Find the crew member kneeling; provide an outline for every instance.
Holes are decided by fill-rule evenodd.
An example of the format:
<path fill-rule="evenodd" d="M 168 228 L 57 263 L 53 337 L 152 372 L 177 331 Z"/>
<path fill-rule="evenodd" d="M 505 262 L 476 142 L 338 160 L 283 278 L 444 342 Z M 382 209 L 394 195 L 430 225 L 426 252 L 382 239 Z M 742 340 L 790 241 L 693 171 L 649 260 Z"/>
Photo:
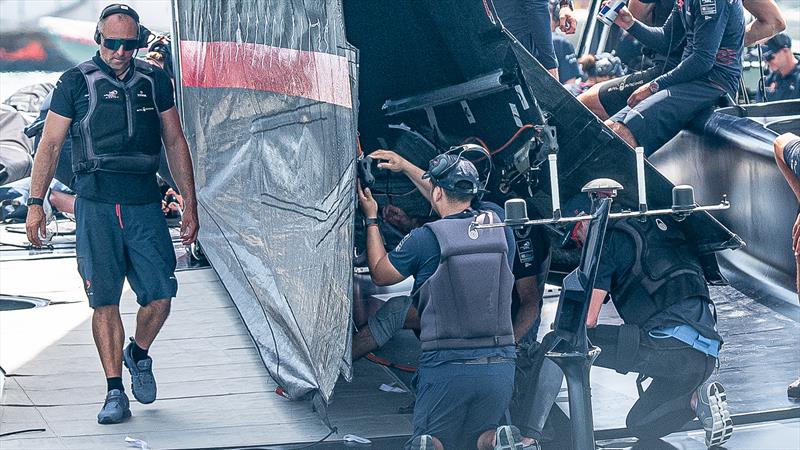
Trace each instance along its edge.
<path fill-rule="evenodd" d="M 637 219 L 628 219 L 609 224 L 587 319 L 588 335 L 591 342 L 602 350 L 594 364 L 614 369 L 621 373 L 636 372 L 640 374 L 639 381 L 650 377 L 652 381 L 645 391 L 639 390 L 640 397 L 629 412 L 626 421 L 628 429 L 640 439 L 656 439 L 676 431 L 696 416 L 704 426 L 707 446 L 720 445 L 728 440 L 733 430 L 723 387 L 717 382 L 707 381 L 715 368 L 722 339 L 717 331 L 713 304 L 697 254 L 671 217 L 658 217 L 642 222 Z M 602 306 L 609 293 L 624 325 L 598 325 L 597 320 Z M 581 243 L 585 238 L 585 229 L 582 225 L 573 235 Z"/>
<path fill-rule="evenodd" d="M 513 391 L 515 350 L 511 313 L 511 296 L 514 280 L 510 267 L 513 255 L 514 239 L 511 230 L 501 229 L 484 230 L 477 236 L 468 234 L 469 224 L 476 218 L 487 222 L 500 220 L 496 213 L 472 210 L 471 204 L 481 188 L 477 169 L 467 160 L 451 154 L 444 154 L 433 159 L 425 176 L 432 181 L 431 204 L 441 219 L 414 230 L 403 239 L 396 249 L 387 254 L 377 224 L 377 205 L 369 190 L 358 188 L 361 209 L 367 219 L 367 256 L 372 281 L 379 285 L 395 284 L 413 275 L 415 279 L 414 305 L 420 314 L 422 352 L 416 377 L 417 391 L 413 422 L 413 436 L 405 448 L 427 449 L 458 448 L 505 449 L 522 448 L 518 429 L 508 426 L 497 426 L 509 403 Z"/>

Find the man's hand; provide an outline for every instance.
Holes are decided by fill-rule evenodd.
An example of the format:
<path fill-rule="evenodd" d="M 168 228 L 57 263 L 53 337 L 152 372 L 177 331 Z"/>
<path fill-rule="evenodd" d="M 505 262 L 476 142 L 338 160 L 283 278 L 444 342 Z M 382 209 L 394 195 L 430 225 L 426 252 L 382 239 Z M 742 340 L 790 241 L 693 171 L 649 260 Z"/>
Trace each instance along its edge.
<path fill-rule="evenodd" d="M 567 34 L 575 34 L 577 26 L 577 21 L 574 17 L 574 14 L 571 8 L 566 6 L 560 8 L 559 15 L 559 27 L 561 31 Z"/>
<path fill-rule="evenodd" d="M 43 247 L 40 236 L 46 236 L 46 217 L 42 206 L 38 205 L 29 205 L 26 220 L 26 232 L 28 240 L 34 247 Z"/>
<path fill-rule="evenodd" d="M 627 102 L 628 106 L 634 107 L 646 99 L 653 95 L 649 87 L 649 83 L 641 86 L 632 93 Z"/>
<path fill-rule="evenodd" d="M 199 228 L 199 223 L 197 215 L 196 206 L 194 205 L 187 205 L 182 214 L 180 234 L 182 245 L 189 245 L 195 242 Z"/>
<path fill-rule="evenodd" d="M 357 190 L 360 206 L 364 217 L 369 218 L 377 218 L 378 207 L 377 203 L 372 196 L 369 188 L 363 189 L 362 188 L 359 181 L 357 185 Z"/>
<path fill-rule="evenodd" d="M 394 172 L 405 172 L 410 163 L 405 159 L 393 151 L 387 150 L 377 150 L 369 154 L 371 158 L 384 161 L 378 164 L 378 169 L 385 169 Z"/>
<path fill-rule="evenodd" d="M 618 13 L 617 17 L 615 18 L 614 23 L 622 29 L 627 31 L 634 24 L 635 20 L 633 16 L 627 7 L 628 6 L 623 6 Z"/>

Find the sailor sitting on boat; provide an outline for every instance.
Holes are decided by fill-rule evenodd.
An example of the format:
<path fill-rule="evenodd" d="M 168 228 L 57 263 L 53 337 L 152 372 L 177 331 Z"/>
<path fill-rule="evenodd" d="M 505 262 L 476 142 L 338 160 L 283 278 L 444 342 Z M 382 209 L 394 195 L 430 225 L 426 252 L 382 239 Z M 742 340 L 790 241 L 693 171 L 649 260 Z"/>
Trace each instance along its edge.
<path fill-rule="evenodd" d="M 609 223 L 587 317 L 588 336 L 592 344 L 602 349 L 594 365 L 614 369 L 621 373 L 637 372 L 640 396 L 629 412 L 626 421 L 628 429 L 639 439 L 656 439 L 676 431 L 696 416 L 706 431 L 706 443 L 709 447 L 726 443 L 732 432 L 732 422 L 727 407 L 725 391 L 720 383 L 708 380 L 717 365 L 722 339 L 716 329 L 716 317 L 702 268 L 695 250 L 671 217 L 658 217 L 642 222 L 635 218 Z M 598 325 L 599 311 L 609 295 L 624 325 Z M 587 196 L 580 196 L 567 205 L 566 210 L 577 215 L 590 209 Z M 581 245 L 586 237 L 586 222 L 579 222 L 571 236 Z M 653 379 L 648 387 L 642 391 L 641 382 L 647 378 Z"/>
<path fill-rule="evenodd" d="M 505 449 L 522 448 L 518 429 L 507 425 L 497 426 L 508 406 L 513 390 L 515 349 L 511 312 L 511 296 L 514 280 L 510 267 L 513 260 L 514 238 L 511 230 L 495 230 L 475 236 L 468 235 L 469 224 L 479 215 L 481 220 L 497 222 L 501 218 L 493 211 L 476 211 L 470 206 L 481 188 L 477 170 L 472 163 L 454 154 L 443 154 L 433 159 L 423 178 L 431 180 L 430 199 L 433 209 L 443 218 L 414 230 L 388 255 L 377 225 L 378 206 L 368 189 L 358 188 L 359 203 L 367 222 L 367 255 L 371 278 L 377 285 L 391 285 L 414 275 L 414 305 L 419 312 L 422 352 L 416 377 L 417 393 L 413 421 L 413 436 L 405 446 L 410 449 L 456 448 Z"/>
<path fill-rule="evenodd" d="M 652 55 L 654 62 L 653 67 L 642 70 L 592 86 L 589 90 L 578 96 L 578 100 L 590 109 L 600 120 L 607 120 L 625 107 L 629 98 L 638 88 L 649 83 L 666 72 L 676 67 L 682 57 L 685 41 L 674 40 L 674 45 L 667 47 L 672 52 L 668 55 L 656 53 Z M 780 10 L 774 0 L 742 0 L 743 6 L 755 19 L 747 25 L 743 45 L 747 48 L 784 30 L 786 25 Z M 628 6 L 634 18 L 648 25 L 655 26 L 662 26 L 666 20 L 669 12 L 674 6 L 674 0 L 630 0 Z M 646 53 L 651 54 L 649 48 Z"/>
<path fill-rule="evenodd" d="M 745 28 L 742 0 L 678 0 L 664 27 L 649 27 L 634 19 L 629 11 L 624 6 L 614 22 L 647 46 L 667 56 L 686 39 L 686 45 L 680 62 L 673 68 L 635 90 L 627 100 L 627 106 L 605 122 L 610 127 L 632 147 L 643 146 L 648 156 L 672 138 L 700 112 L 714 106 L 723 95 L 735 95 L 741 78 L 743 45 Z"/>

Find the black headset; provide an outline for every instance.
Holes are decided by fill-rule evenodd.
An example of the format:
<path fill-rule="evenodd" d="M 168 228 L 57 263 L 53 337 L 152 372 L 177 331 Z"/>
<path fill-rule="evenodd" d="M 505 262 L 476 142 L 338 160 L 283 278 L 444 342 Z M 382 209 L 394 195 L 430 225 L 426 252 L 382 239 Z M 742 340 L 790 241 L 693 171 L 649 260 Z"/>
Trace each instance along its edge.
<path fill-rule="evenodd" d="M 124 14 L 134 19 L 138 27 L 138 32 L 137 39 L 139 43 L 138 48 L 147 47 L 149 37 L 151 33 L 149 29 L 140 24 L 139 14 L 134 9 L 127 5 L 123 4 L 111 4 L 102 10 L 94 34 L 94 39 L 97 44 L 101 44 L 102 36 L 99 27 L 99 22 L 108 17 L 115 14 Z"/>
<path fill-rule="evenodd" d="M 467 158 L 463 158 L 463 154 L 471 152 L 475 152 L 482 153 L 489 162 L 489 169 L 486 176 L 486 180 L 477 192 L 469 192 L 472 194 L 478 194 L 484 192 L 488 184 L 493 167 L 491 155 L 484 147 L 474 144 L 466 144 L 452 147 L 446 152 L 437 156 L 430 161 L 428 173 L 431 179 L 437 181 L 443 178 L 458 165 L 459 161 Z"/>

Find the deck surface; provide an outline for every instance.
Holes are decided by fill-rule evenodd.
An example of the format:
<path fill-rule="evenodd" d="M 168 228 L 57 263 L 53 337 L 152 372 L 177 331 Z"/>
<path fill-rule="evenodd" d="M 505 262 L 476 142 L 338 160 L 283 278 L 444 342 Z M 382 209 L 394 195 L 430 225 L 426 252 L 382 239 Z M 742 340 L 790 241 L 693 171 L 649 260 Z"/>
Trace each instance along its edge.
<path fill-rule="evenodd" d="M 212 268 L 178 271 L 180 289 L 171 316 L 151 351 L 159 387 L 159 400 L 149 406 L 132 402 L 133 417 L 123 424 L 100 426 L 94 418 L 103 401 L 105 382 L 92 339 L 90 325 L 91 312 L 82 289 L 74 257 L 20 258 L 17 251 L 12 258 L 0 253 L 0 293 L 42 296 L 54 303 L 44 308 L 0 312 L 0 366 L 6 373 L 0 398 L 0 434 L 35 429 L 45 430 L 0 437 L 0 449 L 31 448 L 127 449 L 126 437 L 144 440 L 152 448 L 207 448 L 259 446 L 284 449 L 287 444 L 310 443 L 327 436 L 330 430 L 308 401 L 291 402 L 275 394 L 276 384 L 267 373 L 230 297 Z M 796 351 L 800 330 L 800 308 L 782 306 L 780 313 L 732 288 L 712 288 L 720 319 L 719 326 L 726 343 L 718 376 L 726 387 L 732 412 L 744 418 L 772 411 L 789 410 L 787 422 L 763 417 L 767 423 L 743 426 L 741 435 L 726 448 L 800 448 L 800 404 L 787 400 L 785 386 L 800 374 L 800 352 Z M 411 376 L 362 360 L 354 365 L 354 383 L 339 382 L 327 411 L 330 424 L 338 429 L 321 448 L 337 448 L 346 433 L 374 439 L 374 448 L 395 448 L 411 432 L 411 416 L 407 407 L 413 403 L 413 394 L 380 391 L 381 384 L 407 386 Z M 592 376 L 595 429 L 608 431 L 622 428 L 627 410 L 637 397 L 633 377 L 595 367 Z M 405 332 L 393 339 L 380 355 L 398 363 L 414 363 L 419 348 L 413 333 Z M 666 438 L 667 448 L 696 448 L 702 437 L 698 432 L 681 432 Z M 132 293 L 126 286 L 121 309 L 126 330 L 131 335 L 137 306 Z M 546 299 L 540 336 L 546 331 L 555 313 L 557 296 Z M 612 308 L 605 308 L 601 320 L 607 324 L 619 320 Z M 608 441 L 609 448 L 630 448 L 630 443 Z M 778 439 L 762 446 L 764 433 Z M 559 407 L 567 408 L 565 391 L 559 398 Z"/>
<path fill-rule="evenodd" d="M 151 350 L 159 391 L 157 402 L 143 406 L 131 398 L 132 419 L 117 425 L 98 425 L 95 418 L 105 395 L 105 381 L 92 339 L 90 325 L 91 311 L 87 304 L 73 258 L 31 261 L 0 261 L 0 289 L 3 294 L 21 294 L 45 297 L 57 304 L 42 308 L 0 312 L 0 365 L 6 373 L 0 411 L 0 434 L 33 429 L 44 429 L 0 438 L 0 449 L 32 448 L 127 449 L 126 436 L 143 440 L 152 448 L 211 448 L 310 442 L 325 437 L 330 432 L 308 401 L 291 402 L 275 394 L 276 384 L 267 373 L 231 300 L 212 268 L 177 272 L 180 286 L 169 320 Z M 378 391 L 379 384 L 395 381 L 384 368 L 365 362 L 357 366 L 358 377 L 368 377 L 369 383 L 340 383 L 328 414 L 340 432 L 378 437 L 410 432 L 409 416 L 396 411 L 414 400 L 411 395 Z M 137 305 L 127 286 L 120 309 L 128 335 L 132 333 Z M 129 385 L 129 376 L 124 370 L 123 381 Z M 366 411 L 358 406 L 363 404 L 372 405 Z"/>

